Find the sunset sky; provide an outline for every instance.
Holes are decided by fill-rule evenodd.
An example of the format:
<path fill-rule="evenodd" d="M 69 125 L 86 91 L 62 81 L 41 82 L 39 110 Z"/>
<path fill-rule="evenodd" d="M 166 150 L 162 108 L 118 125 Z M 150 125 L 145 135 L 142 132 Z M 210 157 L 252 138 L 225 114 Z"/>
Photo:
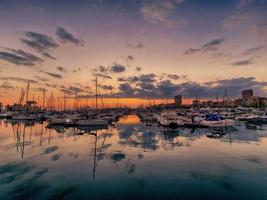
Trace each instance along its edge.
<path fill-rule="evenodd" d="M 171 98 L 175 95 L 181 94 L 187 98 L 213 98 L 217 95 L 222 97 L 226 87 L 231 97 L 239 97 L 242 89 L 253 88 L 256 95 L 267 96 L 267 0 L 71 0 L 0 0 L 0 101 L 7 103 L 14 102 L 18 100 L 21 89 L 25 87 L 30 80 L 31 94 L 37 95 L 44 89 L 59 96 L 73 96 L 77 93 L 82 98 L 89 97 L 94 94 L 94 79 L 97 74 L 101 94 L 105 97 L 117 98 L 121 97 L 132 98 Z"/>

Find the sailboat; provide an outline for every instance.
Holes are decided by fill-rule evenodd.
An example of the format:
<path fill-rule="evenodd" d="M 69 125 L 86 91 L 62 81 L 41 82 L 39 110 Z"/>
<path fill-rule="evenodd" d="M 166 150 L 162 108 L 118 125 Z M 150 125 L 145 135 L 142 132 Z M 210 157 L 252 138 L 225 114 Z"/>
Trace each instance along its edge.
<path fill-rule="evenodd" d="M 183 120 L 175 113 L 173 112 L 165 112 L 167 113 L 162 113 L 158 115 L 157 114 L 157 119 L 160 125 L 165 127 L 176 128 L 180 126 L 183 126 L 184 124 Z"/>
<path fill-rule="evenodd" d="M 96 101 L 96 118 L 86 119 L 80 119 L 76 121 L 76 125 L 79 126 L 108 126 L 108 121 L 106 120 L 100 119 L 98 115 L 97 117 L 98 105 L 98 90 L 97 77 L 96 77 L 95 81 L 96 89 L 95 87 L 96 91 L 95 97 Z"/>

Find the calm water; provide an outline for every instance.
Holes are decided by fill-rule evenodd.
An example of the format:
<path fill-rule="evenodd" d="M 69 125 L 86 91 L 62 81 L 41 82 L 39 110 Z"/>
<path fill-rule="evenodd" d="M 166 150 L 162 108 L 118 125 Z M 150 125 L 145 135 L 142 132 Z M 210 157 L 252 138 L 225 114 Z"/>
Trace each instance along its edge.
<path fill-rule="evenodd" d="M 46 124 L 36 124 L 31 126 L 15 125 L 1 121 L 0 128 L 0 199 L 109 199 L 230 199 L 267 199 L 267 130 L 267 126 L 257 130 L 247 130 L 244 125 L 238 126 L 238 130 L 219 139 L 209 138 L 205 135 L 210 131 L 202 129 L 191 130 L 187 129 L 180 129 L 173 131 L 164 130 L 156 126 L 148 127 L 141 123 L 136 116 L 126 116 L 114 127 L 104 130 L 98 130 L 96 135 L 91 134 L 77 135 L 73 134 L 78 130 L 57 128 L 57 130 L 45 128 Z"/>

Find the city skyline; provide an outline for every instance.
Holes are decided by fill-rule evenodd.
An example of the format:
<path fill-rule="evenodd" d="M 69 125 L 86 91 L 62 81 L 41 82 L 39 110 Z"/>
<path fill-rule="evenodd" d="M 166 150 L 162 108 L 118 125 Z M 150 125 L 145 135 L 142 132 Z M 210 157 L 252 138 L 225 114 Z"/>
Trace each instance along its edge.
<path fill-rule="evenodd" d="M 78 95 L 82 100 L 93 96 L 95 92 L 94 78 L 98 76 L 98 85 L 103 97 L 115 99 L 121 98 L 145 99 L 163 99 L 172 98 L 176 95 L 180 94 L 189 99 L 197 97 L 205 99 L 210 98 L 222 97 L 226 88 L 230 97 L 239 98 L 243 89 L 253 89 L 255 94 L 259 96 L 266 96 L 267 92 L 266 70 L 267 18 L 267 0 L 227 0 L 223 1 L 199 0 L 151 0 L 109 1 L 102 0 L 94 1 L 79 0 L 75 1 L 45 1 L 37 0 L 15 1 L 5 0 L 0 2 L 0 22 L 2 26 L 0 33 L 0 88 L 1 92 L 0 101 L 6 104 L 17 102 L 21 90 L 30 82 L 31 88 L 31 95 L 41 95 L 44 89 L 58 97 Z"/>

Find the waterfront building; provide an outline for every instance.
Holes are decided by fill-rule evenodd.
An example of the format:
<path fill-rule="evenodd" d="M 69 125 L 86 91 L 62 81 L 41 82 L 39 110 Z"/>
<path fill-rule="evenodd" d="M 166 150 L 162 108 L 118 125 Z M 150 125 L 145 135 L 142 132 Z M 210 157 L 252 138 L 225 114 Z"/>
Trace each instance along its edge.
<path fill-rule="evenodd" d="M 182 106 L 182 95 L 176 95 L 175 98 L 174 97 L 176 107 L 178 107 Z"/>
<path fill-rule="evenodd" d="M 243 90 L 242 93 L 242 99 L 245 100 L 250 99 L 253 95 L 253 90 L 251 89 L 246 89 L 248 90 Z"/>

